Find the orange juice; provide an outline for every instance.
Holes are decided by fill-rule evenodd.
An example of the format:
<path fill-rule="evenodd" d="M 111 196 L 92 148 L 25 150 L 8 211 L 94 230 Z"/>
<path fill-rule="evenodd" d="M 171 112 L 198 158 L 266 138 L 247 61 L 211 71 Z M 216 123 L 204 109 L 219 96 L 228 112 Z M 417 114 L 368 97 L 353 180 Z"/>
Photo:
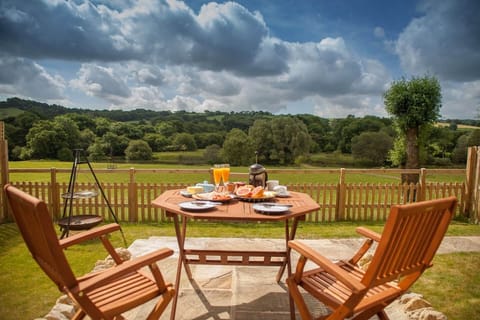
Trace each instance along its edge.
<path fill-rule="evenodd" d="M 215 185 L 217 185 L 218 186 L 222 177 L 222 168 L 214 168 L 213 171 Z"/>
<path fill-rule="evenodd" d="M 229 181 L 230 169 L 229 167 L 224 167 L 222 168 L 221 169 L 221 173 L 223 181 L 224 184 L 228 182 Z"/>

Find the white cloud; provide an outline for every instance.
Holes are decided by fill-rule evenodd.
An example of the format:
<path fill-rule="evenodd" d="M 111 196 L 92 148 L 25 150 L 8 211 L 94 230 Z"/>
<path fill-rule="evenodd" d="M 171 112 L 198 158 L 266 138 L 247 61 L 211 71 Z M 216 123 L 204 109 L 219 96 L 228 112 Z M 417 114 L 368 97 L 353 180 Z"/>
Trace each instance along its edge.
<path fill-rule="evenodd" d="M 270 36 L 269 30 L 260 13 L 250 11 L 235 2 L 217 3 L 212 2 L 202 6 L 197 14 L 183 2 L 151 0 L 125 1 L 110 5 L 108 1 L 93 2 L 21 2 L 18 6 L 7 6 L 10 11 L 14 7 L 21 13 L 12 14 L 7 22 L 13 32 L 4 33 L 0 37 L 12 44 L 0 49 L 26 56 L 84 61 L 75 78 L 69 81 L 70 88 L 108 102 L 111 108 L 124 108 L 147 107 L 191 110 L 221 108 L 228 111 L 259 110 L 278 112 L 285 109 L 288 103 L 303 100 L 308 97 L 332 97 L 353 93 L 379 94 L 379 86 L 389 77 L 379 61 L 358 59 L 349 49 L 343 38 L 325 38 L 317 42 L 303 43 L 290 43 Z M 19 34 L 24 40 L 20 42 L 14 39 Z"/>
<path fill-rule="evenodd" d="M 395 47 L 405 70 L 414 75 L 429 73 L 436 75 L 445 80 L 470 81 L 480 77 L 480 20 L 477 15 L 480 10 L 480 2 L 468 0 L 446 0 L 442 1 L 426 0 L 422 8 L 424 12 L 423 16 L 412 20 L 399 37 Z"/>
<path fill-rule="evenodd" d="M 398 38 L 395 48 L 405 71 L 414 76 L 428 74 L 436 76 L 440 79 L 443 99 L 441 112 L 444 118 L 455 118 L 475 115 L 475 111 L 480 104 L 480 98 L 478 80 L 480 76 L 480 19 L 477 18 L 480 11 L 480 1 L 450 0 L 441 1 L 427 0 L 422 3 L 421 9 L 424 15 L 411 21 Z"/>
<path fill-rule="evenodd" d="M 119 28 L 120 21 L 115 19 L 112 11 L 103 6 L 97 6 L 88 1 L 77 4 L 73 2 L 57 1 L 18 1 L 0 3 L 0 16 L 4 28 L 0 36 L 2 43 L 1 51 L 31 58 L 55 58 L 84 61 L 94 59 L 106 61 L 134 58 L 135 53 L 127 43 L 132 39 L 126 39 Z M 8 14 L 15 11 L 17 14 Z"/>
<path fill-rule="evenodd" d="M 29 59 L 12 57 L 3 55 L 0 55 L 0 94 L 5 95 L 15 95 L 27 98 L 49 101 L 60 101 L 64 99 L 65 80 L 60 76 L 48 73 L 43 67 Z"/>
<path fill-rule="evenodd" d="M 368 115 L 375 115 L 380 117 L 384 117 L 388 116 L 385 110 L 381 97 L 375 96 L 351 94 L 330 98 L 320 97 L 314 97 L 314 114 L 321 117 L 327 117 L 342 118 L 351 115 L 359 116 L 360 117 Z"/>
<path fill-rule="evenodd" d="M 442 92 L 443 101 L 442 112 L 445 119 L 457 119 L 459 114 L 476 114 L 480 107 L 480 80 L 462 83 L 454 82 L 449 82 L 443 83 L 444 90 Z"/>
<path fill-rule="evenodd" d="M 131 94 L 130 89 L 126 83 L 124 75 L 117 72 L 111 67 L 105 67 L 93 64 L 83 64 L 78 73 L 78 78 L 70 81 L 70 85 L 74 88 L 76 88 L 92 96 L 103 98 L 110 100 L 117 100 L 120 98 L 128 98 Z"/>
<path fill-rule="evenodd" d="M 130 95 L 126 98 L 120 98 L 112 96 L 110 100 L 111 104 L 110 104 L 108 109 L 131 110 L 138 108 L 152 109 L 165 110 L 170 110 L 171 106 L 164 100 L 163 94 L 158 88 L 150 86 L 138 86 L 130 89 Z"/>

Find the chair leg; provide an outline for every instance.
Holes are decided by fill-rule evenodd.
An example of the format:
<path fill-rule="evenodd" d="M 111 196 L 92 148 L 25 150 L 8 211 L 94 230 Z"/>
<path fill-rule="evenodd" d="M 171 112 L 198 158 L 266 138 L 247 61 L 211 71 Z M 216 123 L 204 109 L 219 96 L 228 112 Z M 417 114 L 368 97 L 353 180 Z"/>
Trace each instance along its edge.
<path fill-rule="evenodd" d="M 380 320 L 389 320 L 389 318 L 385 312 L 386 311 L 382 310 L 381 311 L 377 313 L 377 317 L 378 316 Z"/>
<path fill-rule="evenodd" d="M 86 315 L 80 307 L 75 313 L 71 319 L 74 320 L 80 320 L 84 319 L 84 318 Z"/>
<path fill-rule="evenodd" d="M 313 319 L 308 308 L 306 305 L 302 296 L 295 281 L 294 281 L 293 277 L 289 277 L 286 281 L 288 286 L 290 298 L 294 301 L 293 311 L 295 314 L 295 306 L 296 306 L 299 312 L 302 319 L 303 320 L 309 320 Z M 293 315 L 292 319 L 293 317 L 294 319 L 294 313 Z"/>
<path fill-rule="evenodd" d="M 173 297 L 175 291 L 171 285 L 167 286 L 166 291 L 162 294 L 160 298 L 149 315 L 147 319 L 150 320 L 158 320 L 166 308 Z"/>
<path fill-rule="evenodd" d="M 367 320 L 374 316 L 375 315 L 377 315 L 380 320 L 390 320 L 390 319 L 385 312 L 384 309 L 387 305 L 381 305 L 365 310 L 352 318 L 352 320 Z"/>

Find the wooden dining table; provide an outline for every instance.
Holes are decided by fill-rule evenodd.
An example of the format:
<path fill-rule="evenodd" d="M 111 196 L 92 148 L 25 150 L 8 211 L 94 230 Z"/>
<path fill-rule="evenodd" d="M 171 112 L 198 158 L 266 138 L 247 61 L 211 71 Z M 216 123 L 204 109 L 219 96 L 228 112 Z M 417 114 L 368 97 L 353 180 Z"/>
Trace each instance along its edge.
<path fill-rule="evenodd" d="M 299 221 L 304 220 L 306 215 L 321 208 L 308 194 L 299 192 L 289 192 L 289 197 L 274 197 L 267 199 L 232 199 L 203 209 L 194 207 L 190 208 L 190 202 L 196 200 L 185 196 L 184 190 L 177 189 L 165 191 L 152 202 L 153 206 L 164 209 L 167 215 L 173 219 L 179 250 L 179 256 L 175 284 L 176 291 L 172 304 L 171 319 L 175 318 L 181 276 L 182 264 L 189 279 L 194 279 L 189 265 L 196 264 L 267 266 L 278 266 L 279 270 L 275 280 L 279 282 L 286 269 L 289 276 L 291 272 L 290 251 L 287 242 L 294 239 Z M 244 222 L 283 222 L 285 233 L 285 247 L 281 250 L 239 250 L 227 249 L 223 250 L 191 249 L 185 248 L 185 243 L 187 232 L 188 221 L 193 219 L 197 220 L 241 222 L 247 228 L 249 224 Z M 281 212 L 271 212 L 266 205 L 267 210 L 256 211 L 255 207 L 262 207 L 267 203 L 286 205 L 288 209 Z M 291 314 L 294 315 L 292 301 L 290 301 Z"/>

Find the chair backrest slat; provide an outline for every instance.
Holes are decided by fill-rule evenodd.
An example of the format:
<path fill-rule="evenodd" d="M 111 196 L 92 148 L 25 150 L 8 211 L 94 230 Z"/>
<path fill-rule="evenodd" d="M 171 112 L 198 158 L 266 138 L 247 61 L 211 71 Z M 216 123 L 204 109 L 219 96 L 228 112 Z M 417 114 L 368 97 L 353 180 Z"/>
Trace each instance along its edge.
<path fill-rule="evenodd" d="M 61 248 L 45 202 L 38 199 L 10 185 L 6 185 L 5 189 L 8 201 L 21 234 L 32 256 L 42 269 L 57 285 L 62 292 L 65 287 L 72 287 L 76 282 L 75 277 Z"/>
<path fill-rule="evenodd" d="M 411 204 L 394 206 L 391 210 L 389 219 L 387 221 L 375 254 L 363 280 L 364 284 L 368 286 L 381 284 L 415 272 L 422 271 L 429 267 L 452 219 L 457 201 L 455 197 L 451 197 L 443 199 L 426 201 Z"/>

